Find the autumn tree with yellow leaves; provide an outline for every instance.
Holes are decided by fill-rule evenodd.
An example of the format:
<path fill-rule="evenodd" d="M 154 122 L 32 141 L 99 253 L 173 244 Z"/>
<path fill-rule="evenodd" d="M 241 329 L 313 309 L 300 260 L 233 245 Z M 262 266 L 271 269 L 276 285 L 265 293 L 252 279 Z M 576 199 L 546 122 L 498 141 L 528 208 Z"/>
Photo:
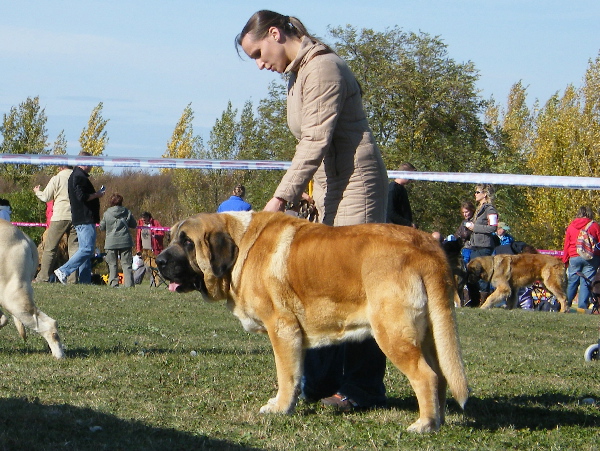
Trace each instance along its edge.
<path fill-rule="evenodd" d="M 200 154 L 203 146 L 202 140 L 200 136 L 194 134 L 193 123 L 194 113 L 190 103 L 185 108 L 173 131 L 171 138 L 167 143 L 167 147 L 162 158 L 196 159 L 200 158 Z M 173 182 L 178 200 L 181 217 L 202 211 L 202 207 L 198 197 L 201 190 L 202 182 L 201 171 L 192 169 L 171 169 L 163 168 L 160 173 L 171 173 Z"/>
<path fill-rule="evenodd" d="M 600 54 L 595 60 L 589 62 L 582 87 L 577 90 L 572 84 L 566 88 L 563 95 L 555 94 L 537 114 L 534 124 L 534 135 L 531 151 L 527 156 L 527 164 L 532 174 L 542 175 L 600 177 Z M 564 237 L 564 229 L 573 218 L 580 205 L 590 205 L 596 213 L 600 205 L 600 194 L 597 190 L 575 189 L 537 188 L 526 191 L 526 197 L 532 212 L 530 219 L 533 234 L 544 238 L 545 242 L 554 247 L 561 249 Z"/>
<path fill-rule="evenodd" d="M 82 131 L 80 135 L 79 142 L 81 147 L 81 151 L 88 152 L 94 156 L 99 156 L 103 155 L 109 140 L 106 126 L 109 121 L 108 119 L 104 119 L 102 115 L 103 104 L 101 101 L 92 111 L 87 125 Z M 104 172 L 104 168 L 96 166 L 92 168 L 92 173 L 96 174 L 100 174 Z"/>

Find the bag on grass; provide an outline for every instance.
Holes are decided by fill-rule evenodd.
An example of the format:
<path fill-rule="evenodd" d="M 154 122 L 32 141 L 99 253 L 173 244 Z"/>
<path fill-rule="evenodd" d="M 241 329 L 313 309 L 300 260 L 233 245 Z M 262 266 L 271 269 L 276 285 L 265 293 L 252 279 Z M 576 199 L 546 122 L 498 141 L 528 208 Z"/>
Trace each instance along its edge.
<path fill-rule="evenodd" d="M 580 230 L 577 238 L 576 245 L 576 250 L 580 257 L 586 260 L 591 260 L 594 256 L 594 249 L 597 243 L 595 239 L 589 234 L 588 230 L 594 221 L 590 221 L 584 228 Z"/>

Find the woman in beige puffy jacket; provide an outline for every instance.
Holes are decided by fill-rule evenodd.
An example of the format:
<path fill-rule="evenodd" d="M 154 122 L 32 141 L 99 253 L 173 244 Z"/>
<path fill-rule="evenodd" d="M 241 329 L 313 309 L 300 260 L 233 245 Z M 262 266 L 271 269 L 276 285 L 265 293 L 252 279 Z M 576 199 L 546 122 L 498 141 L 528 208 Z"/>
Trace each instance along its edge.
<path fill-rule="evenodd" d="M 289 74 L 287 110 L 288 125 L 298 141 L 292 163 L 264 211 L 283 211 L 287 202 L 297 203 L 303 195 L 310 180 L 314 179 L 313 197 L 322 223 L 337 226 L 386 221 L 386 214 L 388 177 L 381 155 L 368 124 L 362 102 L 360 85 L 346 63 L 327 46 L 309 34 L 303 24 L 296 18 L 262 10 L 252 16 L 236 39 L 237 45 L 262 69 Z M 303 393 L 305 397 L 344 410 L 382 406 L 386 403 L 383 381 L 385 370 L 385 357 L 372 338 L 362 343 L 352 343 L 308 351 L 303 380 Z"/>

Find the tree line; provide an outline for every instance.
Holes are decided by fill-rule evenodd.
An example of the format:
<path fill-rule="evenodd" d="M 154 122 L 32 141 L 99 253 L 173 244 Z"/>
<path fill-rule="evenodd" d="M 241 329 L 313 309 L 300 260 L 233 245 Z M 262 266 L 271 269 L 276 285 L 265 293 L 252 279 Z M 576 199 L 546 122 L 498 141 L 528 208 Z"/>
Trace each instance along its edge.
<path fill-rule="evenodd" d="M 543 103 L 536 99 L 528 106 L 527 89 L 520 80 L 512 86 L 505 103 L 481 97 L 476 87 L 479 74 L 473 62 L 458 63 L 449 56 L 447 47 L 439 36 L 405 31 L 398 27 L 378 31 L 347 26 L 329 29 L 331 47 L 348 62 L 360 82 L 368 118 L 388 169 L 395 170 L 403 161 L 409 161 L 422 171 L 473 172 L 597 177 L 600 152 L 600 54 L 589 60 L 580 87 L 570 84 Z M 207 142 L 193 131 L 194 112 L 190 103 L 185 107 L 166 146 L 163 157 L 290 161 L 294 153 L 296 141 L 286 126 L 286 77 L 270 84 L 267 96 L 255 105 L 248 100 L 239 111 L 230 101 L 211 129 Z M 247 200 L 259 210 L 271 196 L 282 175 L 280 171 L 203 170 L 164 169 L 159 174 L 129 171 L 117 176 L 96 170 L 97 181 L 120 192 L 135 215 L 147 210 L 168 226 L 184 216 L 203 211 L 215 211 L 219 203 L 228 197 L 234 184 L 243 183 L 247 190 Z M 600 198 L 597 191 L 524 187 L 503 185 L 496 187 L 496 205 L 502 220 L 510 224 L 514 236 L 539 248 L 561 248 L 565 228 L 581 204 L 600 208 Z M 418 181 L 408 187 L 417 226 L 426 231 L 439 231 L 445 235 L 454 232 L 460 222 L 459 207 L 462 200 L 473 200 L 472 184 Z M 0 131 L 2 135 L 1 153 L 66 154 L 66 140 L 63 132 L 49 146 L 44 112 L 36 96 L 5 113 Z M 54 168 L 19 165 L 1 165 L 0 192 L 19 207 L 13 209 L 19 220 L 41 220 L 44 206 L 30 193 L 33 183 L 43 183 L 55 172 Z M 101 102 L 93 111 L 79 138 L 81 149 L 102 156 L 109 141 Z"/>

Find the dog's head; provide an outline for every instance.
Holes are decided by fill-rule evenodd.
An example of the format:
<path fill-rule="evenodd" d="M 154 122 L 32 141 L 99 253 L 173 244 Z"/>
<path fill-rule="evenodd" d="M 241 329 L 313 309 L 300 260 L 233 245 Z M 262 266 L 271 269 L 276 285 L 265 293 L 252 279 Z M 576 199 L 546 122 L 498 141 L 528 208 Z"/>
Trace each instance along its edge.
<path fill-rule="evenodd" d="M 464 241 L 460 238 L 457 238 L 453 240 L 446 240 L 442 243 L 442 247 L 448 259 L 452 266 L 456 266 L 457 259 L 462 259 L 461 251 L 464 245 Z"/>
<path fill-rule="evenodd" d="M 176 291 L 181 293 L 196 290 L 200 291 L 204 299 L 210 301 L 222 300 L 227 298 L 231 276 L 231 271 L 237 259 L 239 249 L 229 231 L 229 223 L 231 219 L 227 214 L 200 214 L 179 222 L 171 228 L 171 241 L 169 245 L 155 260 L 161 274 L 167 279 L 176 285 Z"/>
<path fill-rule="evenodd" d="M 481 279 L 489 282 L 490 272 L 490 265 L 493 261 L 493 257 L 476 257 L 470 261 L 467 265 L 467 279 L 469 283 L 477 283 Z"/>

